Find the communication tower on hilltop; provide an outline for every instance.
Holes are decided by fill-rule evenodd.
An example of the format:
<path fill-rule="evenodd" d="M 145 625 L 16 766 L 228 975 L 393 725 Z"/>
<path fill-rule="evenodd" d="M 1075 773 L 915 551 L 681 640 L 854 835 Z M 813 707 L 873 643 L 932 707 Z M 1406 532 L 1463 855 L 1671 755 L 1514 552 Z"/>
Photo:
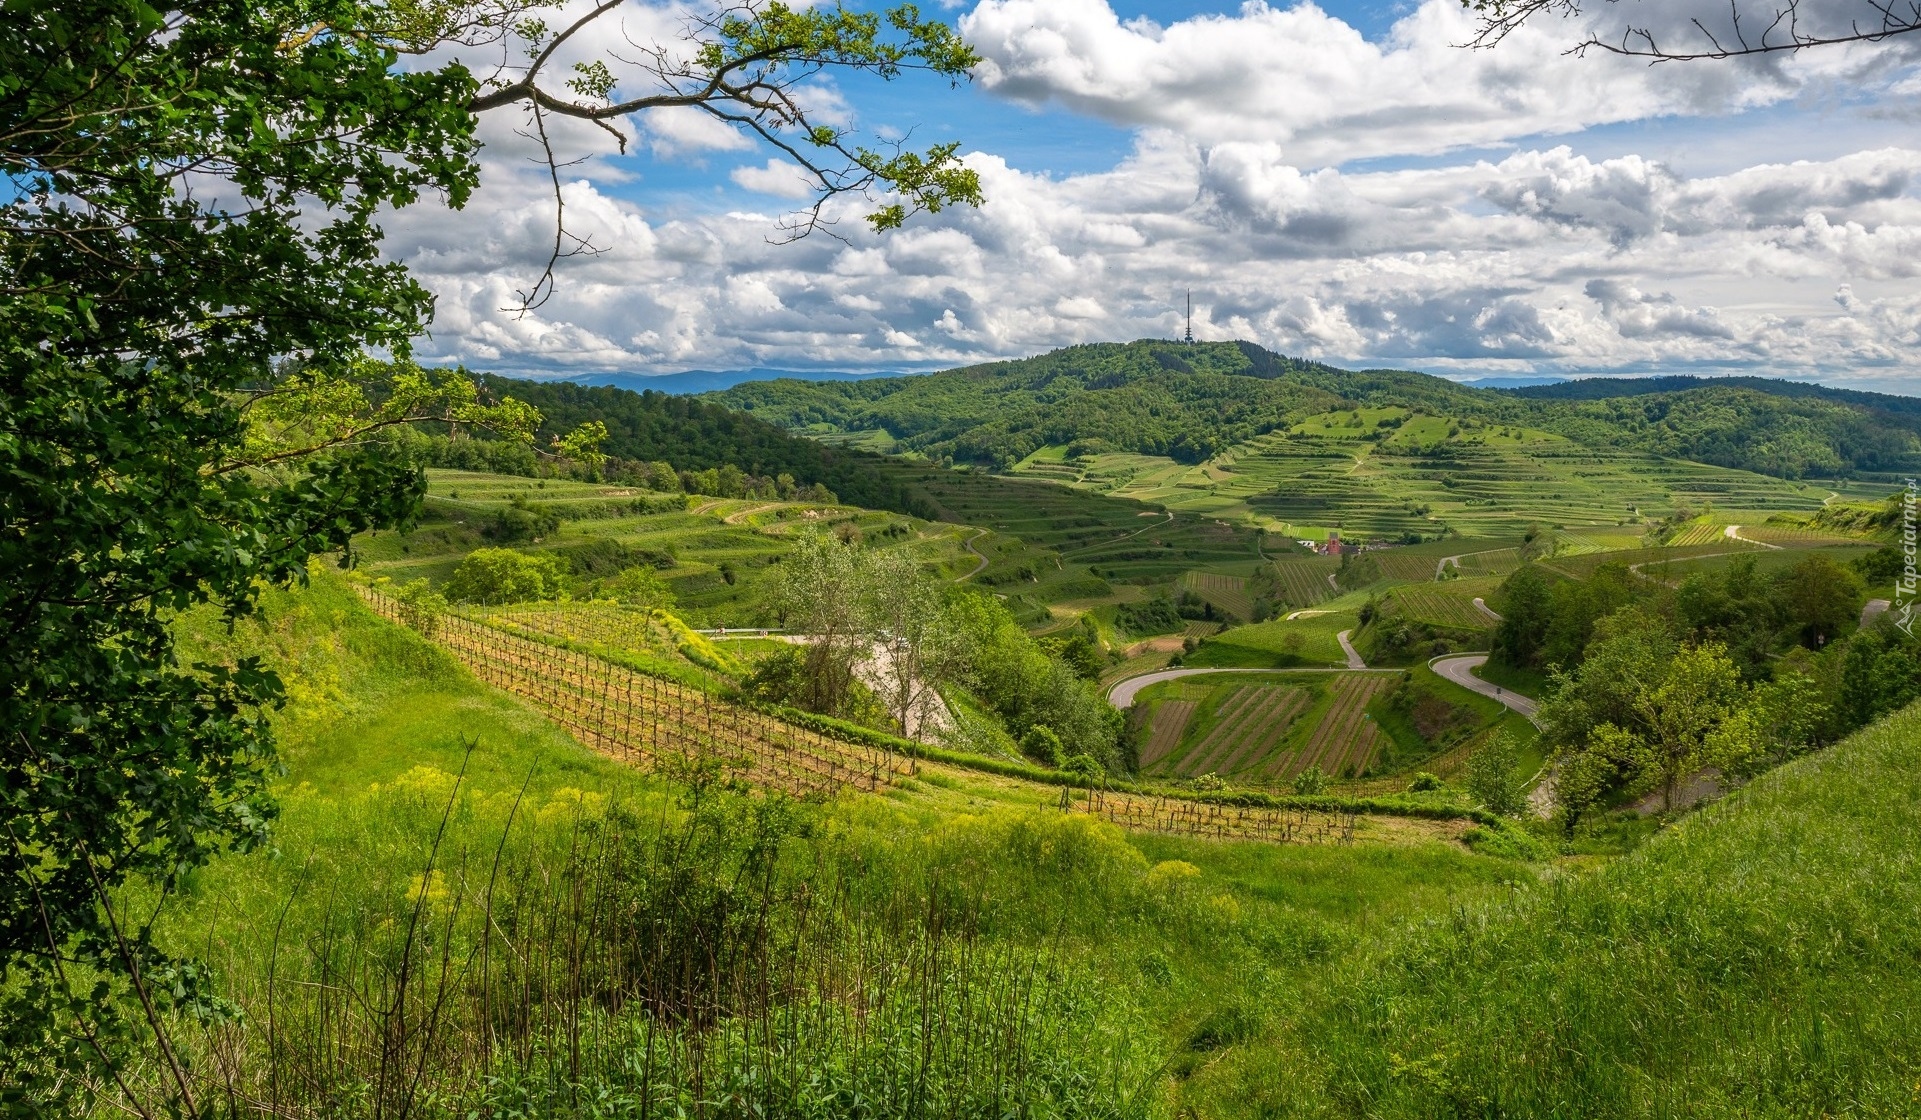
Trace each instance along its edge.
<path fill-rule="evenodd" d="M 1195 342 L 1192 330 L 1192 313 L 1191 288 L 1186 292 L 1186 327 L 1183 342 L 1190 345 Z"/>

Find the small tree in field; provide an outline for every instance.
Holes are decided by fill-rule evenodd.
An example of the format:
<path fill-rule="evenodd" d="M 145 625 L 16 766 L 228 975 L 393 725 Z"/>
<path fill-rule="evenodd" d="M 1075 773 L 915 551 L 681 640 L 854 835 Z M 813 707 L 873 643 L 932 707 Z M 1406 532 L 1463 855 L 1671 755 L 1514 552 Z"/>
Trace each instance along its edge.
<path fill-rule="evenodd" d="M 961 670 L 964 663 L 961 633 L 946 609 L 943 584 L 926 572 L 917 558 L 906 551 L 890 551 L 873 556 L 865 566 L 867 591 L 863 603 L 866 624 L 874 639 L 874 672 L 894 722 L 903 734 L 918 738 L 932 707 L 941 703 L 938 689 Z"/>
<path fill-rule="evenodd" d="M 1506 732 L 1500 732 L 1472 754 L 1468 762 L 1466 784 L 1471 795 L 1491 812 L 1506 816 L 1519 816 L 1526 808 L 1525 776 L 1520 773 L 1517 750 L 1512 737 Z"/>
<path fill-rule="evenodd" d="M 557 560 L 551 556 L 527 554 L 508 549 L 479 549 L 464 558 L 445 587 L 445 594 L 451 601 L 484 605 L 496 605 L 556 598 L 565 581 Z"/>
<path fill-rule="evenodd" d="M 674 595 L 666 583 L 653 568 L 644 566 L 628 567 L 605 581 L 597 592 L 602 596 L 613 599 L 626 606 L 645 610 L 671 608 L 675 603 Z"/>

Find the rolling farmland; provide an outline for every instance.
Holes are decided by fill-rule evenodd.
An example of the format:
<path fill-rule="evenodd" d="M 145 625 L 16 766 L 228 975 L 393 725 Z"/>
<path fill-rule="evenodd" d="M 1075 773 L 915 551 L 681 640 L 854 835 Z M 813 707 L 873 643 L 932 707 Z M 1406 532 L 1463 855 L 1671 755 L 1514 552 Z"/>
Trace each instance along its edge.
<path fill-rule="evenodd" d="M 1229 614 L 1242 619 L 1250 617 L 1253 610 L 1252 600 L 1247 592 L 1247 579 L 1243 577 L 1207 572 L 1192 571 L 1182 574 L 1180 586 L 1197 594 Z"/>
<path fill-rule="evenodd" d="M 1191 778 L 1213 773 L 1243 785 L 1283 787 L 1308 766 L 1318 765 L 1335 777 L 1364 773 L 1377 762 L 1388 741 L 1365 708 L 1395 684 L 1393 673 L 1293 674 L 1277 679 L 1236 677 L 1226 683 L 1176 682 L 1159 685 L 1149 747 L 1142 754 L 1143 771 L 1157 776 Z"/>
<path fill-rule="evenodd" d="M 1306 557 L 1273 560 L 1272 569 L 1284 603 L 1293 608 L 1313 607 L 1339 594 L 1328 578 L 1338 569 L 1339 563 L 1335 558 Z"/>

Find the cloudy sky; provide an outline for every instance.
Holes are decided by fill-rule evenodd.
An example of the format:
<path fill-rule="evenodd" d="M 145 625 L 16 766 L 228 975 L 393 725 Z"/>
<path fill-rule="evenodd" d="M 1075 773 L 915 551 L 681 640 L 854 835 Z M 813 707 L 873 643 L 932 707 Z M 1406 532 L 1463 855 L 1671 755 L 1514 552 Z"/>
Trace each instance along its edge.
<path fill-rule="evenodd" d="M 984 182 L 985 206 L 916 219 L 904 232 L 865 234 L 850 203 L 834 236 L 781 245 L 779 221 L 796 207 L 795 174 L 750 141 L 689 112 L 658 112 L 626 123 L 636 141 L 623 156 L 595 129 L 562 129 L 569 225 L 603 251 L 562 262 L 555 297 L 528 315 L 504 311 L 538 274 L 552 240 L 552 191 L 508 115 L 486 121 L 485 187 L 462 213 L 416 208 L 389 218 L 389 248 L 439 294 L 438 318 L 420 356 L 490 370 L 548 375 L 750 368 L 896 370 L 937 368 L 1081 343 L 1179 335 L 1182 292 L 1192 288 L 1197 337 L 1252 340 L 1284 353 L 1461 376 L 1614 372 L 1762 373 L 1921 394 L 1921 42 L 1825 50 L 1763 61 L 1645 65 L 1602 55 L 1565 56 L 1584 24 L 1545 21 L 1490 52 L 1460 49 L 1473 27 L 1457 0 L 1282 5 L 1181 0 L 971 0 L 945 9 L 986 60 L 964 89 L 927 79 L 817 82 L 808 95 L 826 120 L 915 147 L 956 139 Z M 670 5 L 633 4 L 581 52 L 632 53 L 623 41 L 671 41 L 680 23 Z M 1724 0 L 1620 0 L 1595 18 L 1725 16 Z M 1807 0 L 1804 19 L 1846 20 L 1863 0 Z"/>

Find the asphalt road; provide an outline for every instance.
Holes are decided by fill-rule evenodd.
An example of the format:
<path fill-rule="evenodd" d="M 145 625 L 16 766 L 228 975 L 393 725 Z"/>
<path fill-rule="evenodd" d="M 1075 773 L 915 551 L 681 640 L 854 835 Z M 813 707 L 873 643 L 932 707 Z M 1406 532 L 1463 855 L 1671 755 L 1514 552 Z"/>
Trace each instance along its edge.
<path fill-rule="evenodd" d="M 1299 667 L 1279 669 L 1223 667 L 1166 669 L 1121 680 L 1112 686 L 1108 695 L 1110 704 L 1120 710 L 1130 706 L 1140 691 L 1156 683 L 1192 676 L 1227 673 L 1251 674 L 1302 673 L 1334 673 L 1355 671 L 1376 672 L 1399 672 L 1392 669 L 1372 669 L 1352 670 L 1345 668 L 1317 667 Z"/>
<path fill-rule="evenodd" d="M 1487 661 L 1488 654 L 1470 654 L 1437 659 L 1430 665 L 1434 672 L 1453 683 L 1498 701 L 1510 709 L 1533 720 L 1539 707 L 1534 700 L 1475 676 L 1471 671 Z"/>

